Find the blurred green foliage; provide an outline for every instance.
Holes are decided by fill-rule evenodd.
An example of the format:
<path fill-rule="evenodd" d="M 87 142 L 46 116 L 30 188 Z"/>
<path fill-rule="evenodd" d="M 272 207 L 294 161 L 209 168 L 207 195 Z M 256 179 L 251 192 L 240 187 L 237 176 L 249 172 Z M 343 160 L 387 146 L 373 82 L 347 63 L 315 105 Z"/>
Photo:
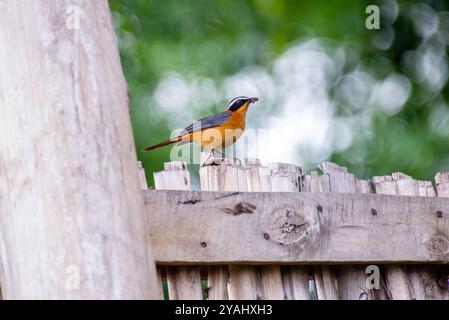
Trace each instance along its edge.
<path fill-rule="evenodd" d="M 413 18 L 408 8 L 415 4 L 421 4 L 437 13 L 449 10 L 449 1 L 397 1 L 399 13 L 391 26 L 395 34 L 392 45 L 382 50 L 373 45 L 373 36 L 382 31 L 365 29 L 366 6 L 372 3 L 382 5 L 385 1 L 329 0 L 301 1 L 293 0 L 230 0 L 226 1 L 134 0 L 109 0 L 118 36 L 123 67 L 128 83 L 131 101 L 131 114 L 138 155 L 146 170 L 148 180 L 152 185 L 152 172 L 162 170 L 164 161 L 169 160 L 169 147 L 150 153 L 141 153 L 141 149 L 168 137 L 172 129 L 152 103 L 151 97 L 159 82 L 166 73 L 173 72 L 188 75 L 192 72 L 218 81 L 248 66 L 270 66 L 274 59 L 300 39 L 307 38 L 323 38 L 357 47 L 359 61 L 370 68 L 374 75 L 383 78 L 390 72 L 405 74 L 403 63 L 404 53 L 424 46 L 422 36 L 415 30 Z M 362 177 L 368 177 L 400 171 L 420 179 L 431 179 L 438 170 L 449 169 L 448 132 L 449 121 L 444 122 L 448 107 L 446 103 L 449 93 L 447 83 L 436 90 L 428 88 L 418 81 L 411 79 L 412 92 L 404 107 L 397 113 L 390 115 L 378 111 L 373 117 L 372 134 L 361 137 L 355 136 L 350 146 L 343 151 L 333 154 L 330 160 L 346 166 L 351 171 Z M 202 111 L 202 115 L 222 110 L 225 105 L 217 103 Z M 350 117 L 352 111 L 337 103 L 336 112 Z M 425 45 L 432 49 L 433 36 L 425 39 Z M 345 73 L 357 66 L 353 63 L 345 65 Z M 436 105 L 440 106 L 441 118 L 433 113 Z M 447 48 L 446 39 L 436 39 L 444 44 L 444 60 Z M 381 11 L 381 27 L 385 23 Z M 339 89 L 337 84 L 332 94 Z M 436 124 L 442 127 L 435 131 Z M 186 123 L 194 119 L 186 119 Z"/>

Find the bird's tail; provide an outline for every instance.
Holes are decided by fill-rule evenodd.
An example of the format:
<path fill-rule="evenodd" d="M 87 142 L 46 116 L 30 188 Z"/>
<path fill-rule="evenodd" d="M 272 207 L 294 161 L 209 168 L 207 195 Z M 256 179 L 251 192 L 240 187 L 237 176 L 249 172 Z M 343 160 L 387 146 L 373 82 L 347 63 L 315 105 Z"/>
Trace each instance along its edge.
<path fill-rule="evenodd" d="M 179 137 L 172 138 L 164 141 L 155 145 L 148 147 L 142 150 L 145 151 L 149 151 L 155 149 L 171 144 L 178 142 L 182 140 L 182 136 L 177 136 Z"/>

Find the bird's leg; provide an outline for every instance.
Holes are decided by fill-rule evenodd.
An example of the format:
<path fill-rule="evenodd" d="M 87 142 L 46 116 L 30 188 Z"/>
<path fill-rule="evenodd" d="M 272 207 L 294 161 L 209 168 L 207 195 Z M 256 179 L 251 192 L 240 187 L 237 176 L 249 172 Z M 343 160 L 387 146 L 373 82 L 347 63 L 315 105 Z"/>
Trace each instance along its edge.
<path fill-rule="evenodd" d="M 223 160 L 225 156 L 220 152 L 214 149 L 211 149 L 208 157 L 203 163 L 202 161 L 201 167 L 207 165 L 208 162 L 211 157 L 212 157 L 212 160 L 217 157 L 216 152 Z"/>
<path fill-rule="evenodd" d="M 203 162 L 201 163 L 201 167 L 205 166 L 208 162 L 211 157 L 214 157 L 214 151 L 212 148 L 211 152 L 212 150 L 212 153 L 209 153 L 209 155 L 207 159 Z"/>
<path fill-rule="evenodd" d="M 214 152 L 218 153 L 223 160 L 225 157 L 225 155 L 221 152 L 220 152 L 217 150 L 213 149 L 212 151 L 214 156 L 215 158 L 215 156 Z"/>

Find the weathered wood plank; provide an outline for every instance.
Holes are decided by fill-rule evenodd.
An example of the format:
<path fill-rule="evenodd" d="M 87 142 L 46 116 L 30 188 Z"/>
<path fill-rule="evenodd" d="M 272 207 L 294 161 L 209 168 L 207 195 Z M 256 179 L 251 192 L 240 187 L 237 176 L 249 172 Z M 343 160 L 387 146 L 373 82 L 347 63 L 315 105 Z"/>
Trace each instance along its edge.
<path fill-rule="evenodd" d="M 252 184 L 257 182 L 255 176 L 251 177 L 249 170 L 244 166 L 243 167 L 239 159 L 218 158 L 207 152 L 201 153 L 201 165 L 200 172 L 203 190 L 234 191 L 252 191 Z M 225 278 L 224 273 L 227 272 L 227 295 L 229 299 L 239 299 L 254 300 L 258 298 L 257 283 L 257 271 L 255 267 L 247 265 L 243 266 L 237 264 L 230 266 L 223 266 L 222 269 L 210 269 L 212 281 L 217 280 L 223 281 Z M 221 291 L 222 284 L 212 283 L 209 286 L 209 290 L 211 299 L 220 299 L 224 298 Z M 212 274 L 217 271 L 219 275 Z M 216 293 L 216 289 L 221 290 Z"/>
<path fill-rule="evenodd" d="M 383 268 L 383 272 L 385 276 L 384 288 L 378 292 L 387 295 L 389 299 L 447 299 L 448 294 L 447 285 L 441 288 L 441 274 L 447 274 L 447 272 L 442 272 L 441 268 L 436 266 L 414 265 L 388 265 Z M 414 196 L 426 196 L 431 197 L 435 196 L 435 190 L 431 182 L 414 180 L 413 178 L 402 173 L 398 172 L 388 176 L 373 177 L 374 190 L 379 194 L 403 195 Z M 436 176 L 437 186 L 439 181 L 443 174 L 440 174 Z"/>
<path fill-rule="evenodd" d="M 449 273 L 449 268 L 446 266 L 411 265 L 405 267 L 407 279 L 406 284 L 410 286 L 411 298 L 419 300 L 445 300 L 449 299 L 449 292 L 447 284 L 447 276 Z M 426 181 L 412 180 L 411 178 L 397 181 L 398 182 L 406 180 L 407 189 L 399 189 L 400 194 L 415 195 L 433 197 L 437 195 L 435 189 L 430 181 Z M 444 174 L 439 173 L 435 179 L 436 183 L 438 179 L 437 190 L 444 184 Z"/>
<path fill-rule="evenodd" d="M 313 271 L 315 284 L 317 297 L 320 300 L 338 300 L 339 297 L 337 279 L 335 274 L 335 270 L 332 266 L 324 265 L 319 266 L 314 266 Z"/>
<path fill-rule="evenodd" d="M 194 266 L 167 266 L 167 280 L 169 296 L 170 300 L 202 300 L 202 293 L 201 280 L 200 273 L 198 268 Z"/>
<path fill-rule="evenodd" d="M 389 265 L 384 268 L 386 290 L 390 299 L 399 300 L 397 299 L 408 300 L 415 299 L 413 287 L 405 265 Z M 390 176 L 373 177 L 374 186 L 376 193 L 380 194 L 403 195 L 414 196 L 418 195 L 418 183 L 409 176 L 399 172 L 395 172 Z"/>
<path fill-rule="evenodd" d="M 155 191 L 151 190 L 145 192 L 148 213 L 152 226 L 152 239 L 156 260 L 162 263 L 274 263 L 354 263 L 375 262 L 379 263 L 410 262 L 447 263 L 449 258 L 449 214 L 438 215 L 437 211 L 449 212 L 449 199 L 425 197 L 412 197 L 366 194 L 307 193 L 222 192 Z"/>
<path fill-rule="evenodd" d="M 281 163 L 272 163 L 267 167 L 261 166 L 259 162 L 255 160 L 249 161 L 246 159 L 246 164 L 249 168 L 251 175 L 256 182 L 248 183 L 249 191 L 261 192 L 263 191 L 268 192 L 272 191 L 283 192 L 299 192 L 300 178 L 302 171 L 300 167 L 294 165 Z M 292 296 L 294 283 L 293 282 L 297 278 L 289 277 L 283 279 L 283 273 L 280 265 L 259 266 L 258 288 L 259 292 L 258 297 L 265 300 L 282 300 L 287 298 L 287 296 Z M 289 271 L 284 270 L 284 274 Z M 285 284 L 289 286 L 284 286 Z"/>
<path fill-rule="evenodd" d="M 286 296 L 285 298 L 288 300 L 310 300 L 309 279 L 309 270 L 308 266 L 295 265 L 289 266 L 285 265 L 281 266 L 284 289 Z"/>
<path fill-rule="evenodd" d="M 363 300 L 368 299 L 376 299 L 382 296 L 382 290 L 374 291 L 366 288 L 366 265 L 345 265 L 343 266 L 322 266 L 323 270 L 319 271 L 319 267 L 314 268 L 315 283 L 317 288 L 317 299 Z M 320 165 L 323 175 L 318 177 L 316 174 L 310 177 L 312 181 L 318 179 L 318 181 L 312 185 L 311 191 L 320 191 L 315 189 L 318 185 L 323 190 L 328 190 L 332 192 L 347 193 L 372 193 L 371 182 L 356 178 L 353 174 L 349 173 L 346 168 L 330 162 L 324 162 Z"/>
<path fill-rule="evenodd" d="M 202 292 L 201 280 L 199 267 L 193 266 L 166 266 L 169 297 L 172 300 L 202 300 L 203 297 Z M 176 161 L 164 163 L 164 171 L 153 173 L 156 189 L 173 190 L 190 190 L 191 186 L 190 173 L 188 172 L 186 162 Z M 154 226 L 150 223 L 153 231 L 155 230 Z"/>
<path fill-rule="evenodd" d="M 263 186 L 266 179 L 262 179 L 265 175 L 261 174 L 261 183 L 262 187 L 260 191 L 285 192 L 299 192 L 301 188 L 302 168 L 294 165 L 282 163 L 272 163 L 268 165 L 270 169 L 268 183 L 265 183 L 266 187 Z M 309 300 L 309 271 L 307 266 L 280 266 L 281 273 L 282 285 L 277 285 L 282 290 L 284 297 L 282 298 L 289 300 Z"/>
<path fill-rule="evenodd" d="M 335 272 L 335 267 L 324 265 L 319 266 L 313 266 L 313 276 L 316 294 L 316 298 L 319 300 L 335 300 L 339 298 L 338 288 L 338 284 Z M 307 178 L 308 182 L 304 189 L 309 192 L 329 192 L 331 189 L 331 181 L 329 173 L 323 172 L 323 175 L 319 176 L 314 170 Z M 340 175 L 346 173 L 346 169 L 335 166 L 332 162 L 327 166 L 329 170 L 336 169 L 333 171 Z M 321 167 L 325 169 L 327 163 L 323 163 Z M 337 187 L 342 183 L 339 183 L 335 185 Z M 339 190 L 337 191 L 341 192 L 343 191 Z"/>
<path fill-rule="evenodd" d="M 156 299 L 158 295 L 156 271 L 149 244 L 149 231 L 145 220 L 143 199 L 136 169 L 136 154 L 129 113 L 129 102 L 108 1 L 59 0 L 55 1 L 36 0 L 32 1 L 0 1 L 0 127 L 2 131 L 0 142 L 0 274 L 3 297 L 7 299 Z M 80 26 L 75 22 L 80 16 Z"/>
<path fill-rule="evenodd" d="M 229 278 L 227 266 L 217 265 L 212 265 L 208 267 L 208 285 L 207 290 L 208 296 L 208 300 L 226 300 L 229 298 L 228 293 L 227 286 Z"/>
<path fill-rule="evenodd" d="M 257 159 L 245 159 L 244 163 L 231 159 L 215 158 L 207 152 L 202 152 L 202 165 L 200 169 L 201 190 L 217 190 L 260 192 L 280 191 L 284 192 L 299 191 L 301 169 L 295 165 L 276 163 L 271 164 L 267 167 L 261 165 Z M 301 284 L 295 281 L 300 281 L 299 268 L 307 271 L 307 267 L 297 266 L 293 276 L 288 276 L 289 268 L 284 273 L 279 265 L 245 266 L 233 265 L 231 266 L 210 266 L 209 271 L 209 299 L 226 299 L 228 295 L 232 299 L 239 299 L 243 298 L 252 299 L 294 299 L 295 294 L 299 299 L 301 285 L 305 287 L 304 291 L 308 292 L 308 278 Z M 229 294 L 223 291 L 224 286 L 223 282 L 229 283 Z"/>
<path fill-rule="evenodd" d="M 436 174 L 435 179 L 435 187 L 436 193 L 438 197 L 449 197 L 449 172 L 440 172 Z"/>
<path fill-rule="evenodd" d="M 270 300 L 280 300 L 284 299 L 284 295 L 281 271 L 279 265 L 272 265 L 268 266 L 262 266 L 255 268 L 253 266 L 256 277 L 256 280 L 254 288 L 257 293 L 255 297 L 257 299 Z M 242 167 L 246 176 L 247 187 L 247 191 L 251 192 L 272 191 L 272 180 L 271 169 L 264 167 L 262 167 L 258 159 L 245 159 L 245 163 Z M 230 266 L 231 271 L 234 266 Z"/>
<path fill-rule="evenodd" d="M 142 190 L 147 190 L 148 186 L 146 178 L 145 171 L 140 161 L 137 161 L 137 167 L 139 178 L 140 186 Z M 161 272 L 161 268 L 160 266 L 156 266 L 157 280 L 158 280 L 156 284 L 155 283 L 158 293 L 158 298 L 162 300 L 164 299 L 163 285 L 162 281 Z"/>
<path fill-rule="evenodd" d="M 228 290 L 229 274 L 228 266 L 222 265 L 208 266 L 208 284 L 207 291 L 209 300 L 229 300 Z M 215 160 L 210 153 L 204 152 L 201 155 L 201 165 L 199 170 L 201 190 L 206 191 L 223 191 L 223 189 L 220 190 L 221 184 L 219 180 L 219 171 L 221 162 L 217 160 L 216 165 L 208 165 L 207 162 L 211 163 Z"/>

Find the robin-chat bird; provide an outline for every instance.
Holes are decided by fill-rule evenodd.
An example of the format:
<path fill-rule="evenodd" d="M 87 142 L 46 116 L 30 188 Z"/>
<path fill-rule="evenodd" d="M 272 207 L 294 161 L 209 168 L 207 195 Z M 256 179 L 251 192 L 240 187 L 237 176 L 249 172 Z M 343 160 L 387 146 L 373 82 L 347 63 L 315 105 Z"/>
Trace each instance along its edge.
<path fill-rule="evenodd" d="M 193 123 L 185 128 L 176 136 L 144 149 L 145 152 L 175 143 L 179 145 L 192 142 L 196 143 L 213 152 L 227 148 L 237 141 L 243 133 L 245 128 L 246 114 L 250 105 L 258 101 L 256 97 L 249 97 L 239 96 L 230 101 L 226 110 L 220 113 L 211 115 L 201 119 Z"/>

